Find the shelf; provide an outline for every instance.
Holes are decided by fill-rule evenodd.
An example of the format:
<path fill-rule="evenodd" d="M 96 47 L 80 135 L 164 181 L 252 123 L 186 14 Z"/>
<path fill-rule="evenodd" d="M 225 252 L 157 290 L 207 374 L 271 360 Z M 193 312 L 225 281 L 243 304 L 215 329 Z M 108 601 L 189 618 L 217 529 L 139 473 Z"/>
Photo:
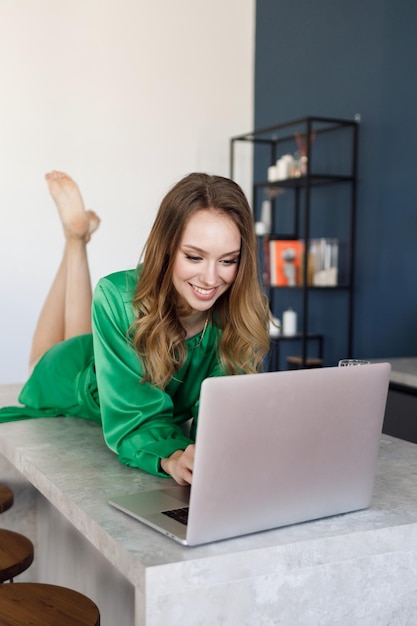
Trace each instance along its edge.
<path fill-rule="evenodd" d="M 306 290 L 311 291 L 329 291 L 333 290 L 337 291 L 350 290 L 351 286 L 347 284 L 343 285 L 329 286 L 309 285 L 305 288 L 304 285 L 289 286 L 283 285 L 270 285 L 264 284 L 265 289 L 284 290 L 302 291 L 306 289 Z"/>
<path fill-rule="evenodd" d="M 306 116 L 306 117 L 294 119 L 288 122 L 266 127 L 236 136 L 231 138 L 230 142 L 243 141 L 247 141 L 253 143 L 279 143 L 287 141 L 293 138 L 294 132 L 309 126 L 311 131 L 317 133 L 322 133 L 336 130 L 343 128 L 353 127 L 357 125 L 357 121 L 338 118 L 329 118 L 313 116 Z M 291 128 L 295 129 L 291 132 L 287 131 Z"/>
<path fill-rule="evenodd" d="M 307 257 L 304 251 L 301 263 L 297 254 L 290 260 L 305 284 L 293 286 L 263 284 L 269 298 L 272 312 L 285 301 L 296 301 L 301 322 L 300 332 L 293 336 L 280 335 L 271 339 L 270 367 L 278 370 L 288 348 L 280 342 L 301 342 L 293 349 L 300 354 L 291 357 L 296 365 L 302 367 L 335 362 L 337 353 L 351 354 L 353 343 L 354 254 L 355 250 L 357 174 L 358 124 L 357 120 L 308 116 L 246 133 L 230 138 L 230 177 L 234 179 L 235 151 L 240 142 L 252 143 L 257 148 L 253 150 L 255 179 L 252 184 L 252 205 L 255 221 L 264 222 L 274 231 L 269 235 L 258 235 L 260 268 L 266 280 L 275 273 L 265 270 L 261 262 L 274 263 L 273 270 L 277 270 L 276 257 L 279 247 L 268 248 L 268 240 L 292 240 L 304 242 L 304 250 L 310 252 L 310 241 L 321 237 L 310 233 L 322 233 L 325 239 L 339 239 L 339 250 L 343 252 L 343 263 L 338 263 L 338 275 L 343 284 L 335 285 L 309 285 Z M 340 306 L 345 312 L 346 334 L 342 339 L 334 332 L 331 320 L 325 317 L 334 314 L 326 305 L 328 300 L 338 315 Z M 278 163 L 277 176 L 303 172 L 303 175 L 272 181 L 264 178 L 275 174 L 268 169 Z M 294 156 L 289 166 L 280 162 L 284 155 Z M 323 347 L 325 336 L 330 349 L 324 362 Z M 312 325 L 323 334 L 309 333 Z M 312 348 L 318 348 L 316 357 L 308 354 Z M 335 297 L 326 298 L 323 293 L 331 291 Z M 318 309 L 323 313 L 323 319 L 315 313 Z M 312 194 L 312 188 L 324 187 Z M 270 202 L 269 208 L 264 209 L 264 202 Z M 293 193 L 283 194 L 283 190 L 292 190 Z M 269 219 L 263 219 L 264 210 L 266 216 L 270 212 Z M 278 231 L 283 231 L 287 234 L 281 237 Z M 335 292 L 344 293 L 339 299 Z M 297 169 L 290 168 L 293 161 Z M 331 331 L 331 341 L 327 341 Z M 330 186 L 340 185 L 339 189 Z"/>
<path fill-rule="evenodd" d="M 307 363 L 313 359 L 322 364 L 323 356 L 323 334 L 306 333 L 308 334 L 298 333 L 295 335 L 290 336 L 286 335 L 281 335 L 274 337 L 270 337 L 271 347 L 268 362 L 268 366 L 273 370 L 279 370 L 281 357 L 280 354 L 280 345 L 284 342 L 300 342 L 307 345 L 307 343 L 316 342 L 318 353 L 316 357 L 308 356 L 306 351 L 305 355 L 298 356 L 291 355 L 291 358 L 296 360 L 303 365 L 308 366 Z"/>
<path fill-rule="evenodd" d="M 267 181 L 269 180 L 259 181 L 254 183 L 254 188 L 263 188 L 267 187 L 274 188 L 300 188 L 308 186 L 318 186 L 342 183 L 350 183 L 354 180 L 352 176 L 340 175 L 316 174 L 308 174 L 310 175 L 299 176 L 277 181 Z"/>
<path fill-rule="evenodd" d="M 303 333 L 298 333 L 295 335 L 286 335 L 282 334 L 277 336 L 272 337 L 272 335 L 270 338 L 271 342 L 277 342 L 285 340 L 286 341 L 290 341 L 303 340 L 304 337 L 308 339 L 314 339 L 318 340 L 322 339 L 323 335 L 321 334 L 309 333 L 306 335 L 301 334 Z"/>

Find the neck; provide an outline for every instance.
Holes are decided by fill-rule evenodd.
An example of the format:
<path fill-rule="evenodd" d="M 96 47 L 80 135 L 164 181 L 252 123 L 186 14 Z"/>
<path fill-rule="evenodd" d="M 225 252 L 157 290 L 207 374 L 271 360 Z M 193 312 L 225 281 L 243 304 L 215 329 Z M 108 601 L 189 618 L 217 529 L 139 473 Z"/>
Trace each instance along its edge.
<path fill-rule="evenodd" d="M 207 326 L 210 314 L 210 310 L 202 313 L 198 312 L 194 313 L 184 318 L 180 318 L 181 323 L 185 330 L 187 334 L 187 338 L 194 336 L 205 329 Z"/>

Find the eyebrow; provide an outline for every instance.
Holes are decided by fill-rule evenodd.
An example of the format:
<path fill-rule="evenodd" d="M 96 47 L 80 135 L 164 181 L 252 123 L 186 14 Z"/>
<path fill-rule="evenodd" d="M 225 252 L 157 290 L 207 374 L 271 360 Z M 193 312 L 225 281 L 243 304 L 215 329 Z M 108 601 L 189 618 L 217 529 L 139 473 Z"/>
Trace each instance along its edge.
<path fill-rule="evenodd" d="M 189 244 L 182 244 L 181 248 L 185 248 L 193 250 L 200 253 L 201 254 L 206 254 L 206 251 L 196 246 Z M 233 251 L 222 254 L 221 257 L 228 256 L 230 256 L 240 254 L 241 250 L 240 248 L 237 250 Z"/>

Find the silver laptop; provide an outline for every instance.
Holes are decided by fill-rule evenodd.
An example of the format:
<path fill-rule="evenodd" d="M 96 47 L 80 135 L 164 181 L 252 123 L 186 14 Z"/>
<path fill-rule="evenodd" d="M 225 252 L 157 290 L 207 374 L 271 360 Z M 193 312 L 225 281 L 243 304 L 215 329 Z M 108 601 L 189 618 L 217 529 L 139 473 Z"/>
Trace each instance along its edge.
<path fill-rule="evenodd" d="M 111 498 L 110 504 L 185 545 L 197 545 L 365 508 L 369 506 L 372 494 L 389 381 L 390 367 L 389 363 L 376 363 L 359 367 L 332 367 L 206 379 L 202 384 L 192 489 L 169 484 L 166 488 Z"/>

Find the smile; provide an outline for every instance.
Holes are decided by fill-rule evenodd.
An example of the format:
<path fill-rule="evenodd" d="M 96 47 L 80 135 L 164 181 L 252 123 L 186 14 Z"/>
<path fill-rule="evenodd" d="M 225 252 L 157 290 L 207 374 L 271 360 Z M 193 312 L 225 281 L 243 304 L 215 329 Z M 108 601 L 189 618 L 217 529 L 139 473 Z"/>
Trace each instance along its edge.
<path fill-rule="evenodd" d="M 216 290 L 216 288 L 205 289 L 192 284 L 191 285 L 194 291 L 203 296 L 208 296 L 213 294 Z"/>

